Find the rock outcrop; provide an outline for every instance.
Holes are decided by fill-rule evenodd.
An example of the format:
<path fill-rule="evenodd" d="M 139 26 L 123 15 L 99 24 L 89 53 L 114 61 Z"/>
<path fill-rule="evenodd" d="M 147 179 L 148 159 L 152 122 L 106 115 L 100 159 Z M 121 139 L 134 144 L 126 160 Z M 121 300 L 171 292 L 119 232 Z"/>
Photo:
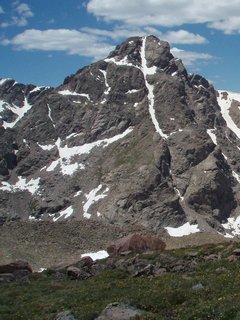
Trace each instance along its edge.
<path fill-rule="evenodd" d="M 239 185 L 240 135 L 238 127 L 239 100 L 236 94 L 233 99 L 228 93 L 220 92 L 217 95 L 212 85 L 200 75 L 188 74 L 182 62 L 171 54 L 169 44 L 153 36 L 129 38 L 121 44 L 105 59 L 78 70 L 74 75 L 68 76 L 59 88 L 38 87 L 20 84 L 8 79 L 0 79 L 0 203 L 0 220 L 17 218 L 41 220 L 86 219 L 100 219 L 108 223 L 127 224 L 138 224 L 158 231 L 168 227 L 176 228 L 184 225 L 188 222 L 198 224 L 200 231 L 217 231 L 224 234 L 236 229 L 234 223 L 239 211 L 240 190 Z M 223 228 L 228 221 L 227 231 Z"/>
<path fill-rule="evenodd" d="M 110 256 L 114 256 L 119 255 L 125 252 L 129 252 L 130 251 L 134 253 L 140 253 L 148 250 L 153 251 L 164 250 L 166 246 L 166 244 L 160 239 L 155 237 L 145 236 L 136 234 L 132 234 L 125 237 L 119 239 L 110 245 L 107 249 L 107 251 Z"/>
<path fill-rule="evenodd" d="M 0 265 L 0 283 L 6 283 L 18 280 L 24 281 L 28 281 L 28 275 L 32 273 L 32 269 L 28 262 L 24 261 L 17 261 L 8 264 L 2 265 Z"/>

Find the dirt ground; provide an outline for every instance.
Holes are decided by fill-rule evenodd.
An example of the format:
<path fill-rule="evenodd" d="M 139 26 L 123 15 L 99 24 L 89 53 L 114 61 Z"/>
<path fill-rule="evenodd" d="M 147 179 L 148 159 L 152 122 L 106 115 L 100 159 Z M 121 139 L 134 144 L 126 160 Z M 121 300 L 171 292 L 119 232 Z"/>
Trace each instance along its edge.
<path fill-rule="evenodd" d="M 123 227 L 119 226 L 106 224 L 96 221 L 82 220 L 84 221 L 72 221 L 52 223 L 46 222 L 8 222 L 0 226 L 0 264 L 11 262 L 17 260 L 24 260 L 29 262 L 35 271 L 42 268 L 65 265 L 69 264 L 79 259 L 82 253 L 99 251 L 100 250 L 105 250 L 112 241 L 131 233 L 136 233 L 152 235 L 157 234 L 140 226 L 127 226 Z M 169 237 L 165 232 L 159 235 L 167 244 L 167 249 L 171 249 L 184 247 L 201 245 L 209 243 L 219 243 L 230 240 L 223 237 L 218 234 L 214 234 L 198 233 L 178 238 Z"/>

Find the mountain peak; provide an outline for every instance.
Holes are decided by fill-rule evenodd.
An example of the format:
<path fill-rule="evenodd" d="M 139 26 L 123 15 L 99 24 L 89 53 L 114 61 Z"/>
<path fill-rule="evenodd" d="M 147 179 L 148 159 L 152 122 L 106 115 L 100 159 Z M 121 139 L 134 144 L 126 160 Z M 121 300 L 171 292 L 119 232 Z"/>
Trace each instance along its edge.
<path fill-rule="evenodd" d="M 144 50 L 147 63 L 147 66 L 150 67 L 155 66 L 161 69 L 165 68 L 173 58 L 173 56 L 170 52 L 170 47 L 168 42 L 160 40 L 156 37 L 152 35 L 148 36 L 142 37 L 133 37 L 129 38 L 121 44 L 116 47 L 114 51 L 111 52 L 107 58 L 107 62 L 111 59 L 115 59 L 117 62 L 121 61 L 127 63 L 131 63 L 138 66 L 142 66 L 141 51 Z"/>
<path fill-rule="evenodd" d="M 69 219 L 101 219 L 108 223 L 129 224 L 140 224 L 165 233 L 170 228 L 180 228 L 185 232 L 193 230 L 225 232 L 227 220 L 231 222 L 239 207 L 240 182 L 240 170 L 238 164 L 240 160 L 239 138 L 240 134 L 236 127 L 239 122 L 239 102 L 231 101 L 231 95 L 225 101 L 220 94 L 218 102 L 213 87 L 201 76 L 188 74 L 181 61 L 171 54 L 169 44 L 153 36 L 129 38 L 113 50 L 107 58 L 85 67 L 65 79 L 64 84 L 55 89 L 39 88 L 17 84 L 13 81 L 0 80 L 0 111 L 1 119 L 0 152 L 0 201 L 3 205 L 0 209 L 0 214 L 11 216 L 17 215 L 24 219 L 60 220 Z"/>

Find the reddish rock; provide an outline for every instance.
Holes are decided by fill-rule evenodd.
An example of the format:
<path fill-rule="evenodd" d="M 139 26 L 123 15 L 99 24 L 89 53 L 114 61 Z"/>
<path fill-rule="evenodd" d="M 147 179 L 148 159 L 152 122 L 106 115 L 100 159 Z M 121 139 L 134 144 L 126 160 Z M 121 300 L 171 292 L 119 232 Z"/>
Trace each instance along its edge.
<path fill-rule="evenodd" d="M 236 262 L 240 257 L 234 254 L 232 255 L 231 255 L 227 258 L 229 262 Z"/>
<path fill-rule="evenodd" d="M 109 256 L 114 256 L 119 255 L 123 252 L 127 252 L 130 251 L 139 253 L 143 252 L 147 250 L 155 251 L 156 250 L 164 250 L 166 246 L 166 244 L 160 239 L 155 237 L 145 236 L 135 234 L 131 234 L 116 241 L 110 245 L 107 249 Z"/>
<path fill-rule="evenodd" d="M 13 273 L 17 272 L 21 270 L 26 270 L 31 273 L 32 273 L 32 269 L 28 262 L 22 261 L 17 261 L 4 265 L 0 265 L 0 273 Z"/>

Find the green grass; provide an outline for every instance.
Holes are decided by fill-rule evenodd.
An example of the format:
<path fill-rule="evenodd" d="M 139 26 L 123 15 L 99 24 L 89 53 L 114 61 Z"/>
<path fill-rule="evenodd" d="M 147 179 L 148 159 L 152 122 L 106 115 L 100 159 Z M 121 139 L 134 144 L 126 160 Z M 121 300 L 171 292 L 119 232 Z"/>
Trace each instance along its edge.
<path fill-rule="evenodd" d="M 35 320 L 54 319 L 57 313 L 66 310 L 71 310 L 78 319 L 86 320 L 95 319 L 108 304 L 116 301 L 127 303 L 147 311 L 148 313 L 138 319 L 155 319 L 204 320 L 209 319 L 224 320 L 240 320 L 240 262 L 230 263 L 225 259 L 217 261 L 200 262 L 195 272 L 181 273 L 168 273 L 154 277 L 132 277 L 122 270 L 109 270 L 83 281 L 67 280 L 57 280 L 54 273 L 45 272 L 41 274 L 32 274 L 29 283 L 13 283 L 0 285 L 0 320 L 15 320 L 28 319 Z M 187 250 L 172 250 L 171 254 L 183 257 L 187 254 Z M 211 246 L 208 252 L 218 252 L 217 247 Z M 197 284 L 202 284 L 203 289 L 192 289 Z M 149 260 L 156 261 L 156 255 L 151 255 Z M 220 272 L 216 272 L 220 268 L 225 268 Z M 199 247 L 195 251 L 202 251 Z"/>

